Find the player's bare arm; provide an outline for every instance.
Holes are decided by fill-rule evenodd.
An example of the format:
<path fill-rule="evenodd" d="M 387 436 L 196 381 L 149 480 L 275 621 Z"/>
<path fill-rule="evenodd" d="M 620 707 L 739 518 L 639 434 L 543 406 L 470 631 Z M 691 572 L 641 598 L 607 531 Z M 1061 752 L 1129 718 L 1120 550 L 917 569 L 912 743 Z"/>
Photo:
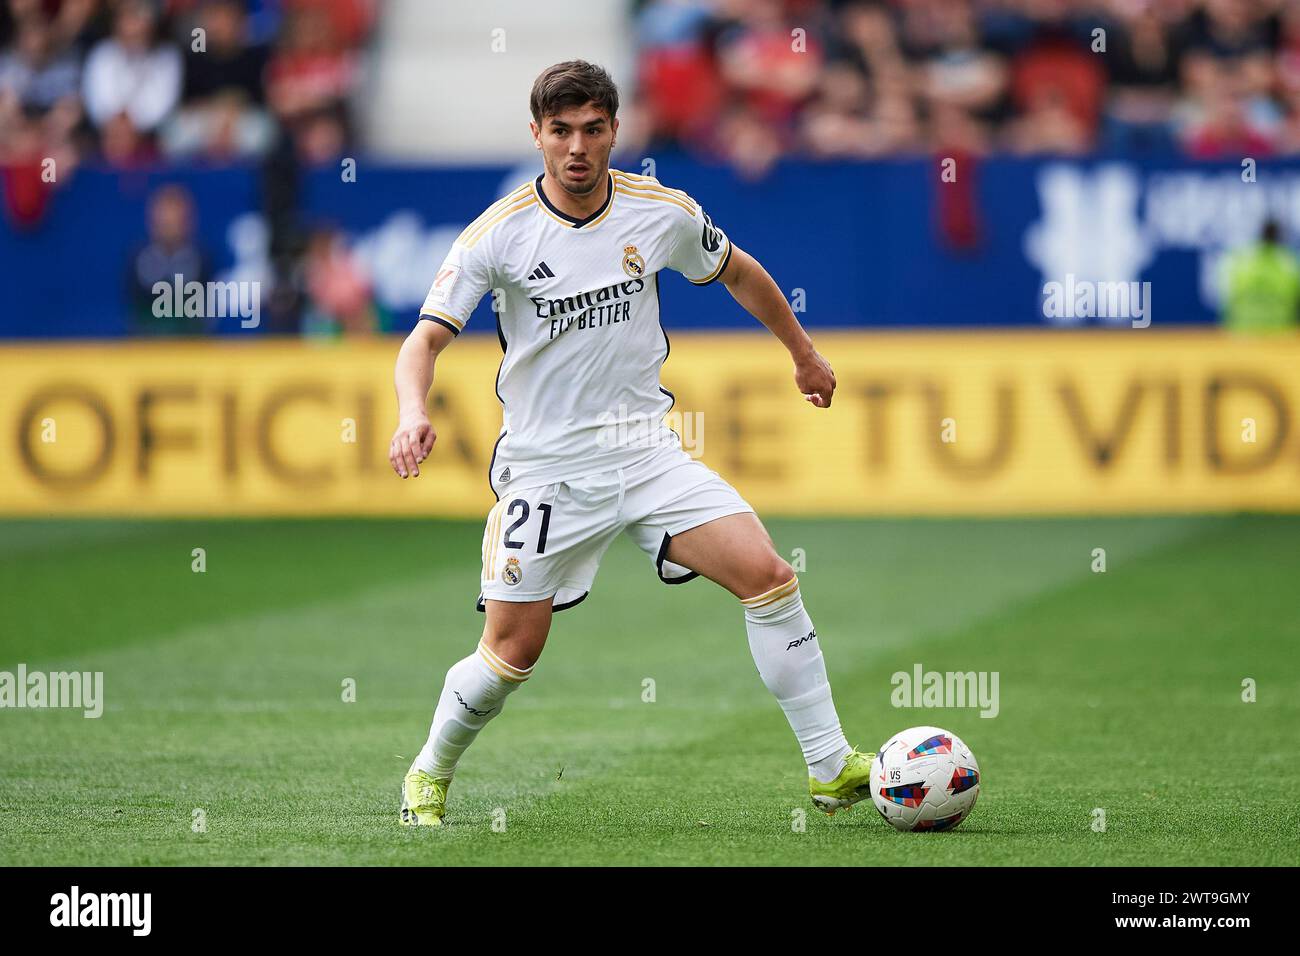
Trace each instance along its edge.
<path fill-rule="evenodd" d="M 807 401 L 818 407 L 828 407 L 831 403 L 836 382 L 834 373 L 826 359 L 817 352 L 810 337 L 798 321 L 780 289 L 770 275 L 756 259 L 733 244 L 730 261 L 719 278 L 739 304 L 760 321 L 784 344 L 793 359 L 795 383 Z"/>
<path fill-rule="evenodd" d="M 396 363 L 394 378 L 399 410 L 399 422 L 390 444 L 389 459 L 394 471 L 402 478 L 419 477 L 419 464 L 429 456 L 436 440 L 436 433 L 428 417 L 426 407 L 427 397 L 432 384 L 436 358 L 455 336 L 445 326 L 421 320 L 403 342 Z"/>

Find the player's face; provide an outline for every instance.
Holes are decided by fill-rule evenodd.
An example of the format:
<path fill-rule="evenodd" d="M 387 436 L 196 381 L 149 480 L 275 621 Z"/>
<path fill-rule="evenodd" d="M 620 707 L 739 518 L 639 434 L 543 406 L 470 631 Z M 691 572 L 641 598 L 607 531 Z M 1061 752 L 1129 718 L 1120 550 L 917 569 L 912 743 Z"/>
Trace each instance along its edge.
<path fill-rule="evenodd" d="M 609 118 L 606 113 L 590 103 L 581 107 L 571 107 L 559 113 L 544 117 L 540 129 L 536 123 L 530 124 L 538 148 L 542 151 L 547 172 L 563 189 L 574 195 L 586 195 L 597 187 L 608 171 L 610 154 L 615 142 L 618 120 Z"/>

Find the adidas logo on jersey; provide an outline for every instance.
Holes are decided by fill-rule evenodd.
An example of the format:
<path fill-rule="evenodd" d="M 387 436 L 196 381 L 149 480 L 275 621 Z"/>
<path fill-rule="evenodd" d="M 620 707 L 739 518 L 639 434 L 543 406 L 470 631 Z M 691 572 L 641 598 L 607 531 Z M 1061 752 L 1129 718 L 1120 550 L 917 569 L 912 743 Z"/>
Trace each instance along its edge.
<path fill-rule="evenodd" d="M 528 275 L 528 280 L 539 280 L 545 278 L 555 278 L 555 275 L 544 260 Z"/>
<path fill-rule="evenodd" d="M 506 467 L 500 474 L 498 481 L 501 483 L 509 482 L 511 478 L 511 472 L 509 467 Z"/>

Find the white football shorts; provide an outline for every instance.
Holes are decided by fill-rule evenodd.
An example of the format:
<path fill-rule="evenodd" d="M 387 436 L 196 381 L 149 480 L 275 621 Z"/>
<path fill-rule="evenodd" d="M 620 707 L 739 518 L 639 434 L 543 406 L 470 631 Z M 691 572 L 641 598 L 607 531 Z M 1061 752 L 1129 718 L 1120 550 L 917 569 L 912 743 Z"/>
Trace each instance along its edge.
<path fill-rule="evenodd" d="M 665 559 L 671 537 L 720 517 L 754 510 L 720 475 L 676 446 L 664 446 L 625 467 L 572 480 L 527 488 L 505 488 L 488 516 L 483 539 L 483 560 L 478 610 L 485 610 L 485 599 L 519 602 L 552 599 L 554 611 L 578 605 L 589 594 L 604 552 L 619 533 L 625 530 L 651 559 L 661 580 L 669 584 L 683 583 L 698 575 Z"/>

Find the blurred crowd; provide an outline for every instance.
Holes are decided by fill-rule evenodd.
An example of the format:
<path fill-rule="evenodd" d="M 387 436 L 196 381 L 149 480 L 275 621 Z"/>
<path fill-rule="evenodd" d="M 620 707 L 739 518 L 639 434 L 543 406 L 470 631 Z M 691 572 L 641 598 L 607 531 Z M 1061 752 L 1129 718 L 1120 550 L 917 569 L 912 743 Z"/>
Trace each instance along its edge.
<path fill-rule="evenodd" d="M 760 173 L 780 156 L 867 157 L 944 153 L 1076 154 L 1100 150 L 1133 154 L 1175 151 L 1203 159 L 1300 153 L 1300 2 L 1290 0 L 645 0 L 637 12 L 641 101 L 652 141 L 677 144 Z"/>
<path fill-rule="evenodd" d="M 211 161 L 266 155 L 278 148 L 292 149 L 306 161 L 319 162 L 341 155 L 352 134 L 348 100 L 359 78 L 359 51 L 374 21 L 374 0 L 5 0 L 0 12 L 0 163 L 14 164 L 40 156 L 71 163 L 87 158 L 126 168 L 164 158 Z"/>
<path fill-rule="evenodd" d="M 1147 153 L 1230 160 L 1300 152 L 1300 0 L 627 0 L 636 29 L 638 88 L 627 96 L 627 139 L 642 149 L 679 147 L 759 177 L 781 157 L 856 158 L 929 155 Z M 371 281 L 343 233 L 329 224 L 302 221 L 298 198 L 300 170 L 351 155 L 356 133 L 351 107 L 360 83 L 380 0 L 0 0 L 0 166 L 4 212 L 21 227 L 37 224 L 53 181 L 43 168 L 53 160 L 61 180 L 80 162 L 126 169 L 174 160 L 188 166 L 253 161 L 261 171 L 264 236 L 252 236 L 270 331 L 328 335 L 371 331 L 399 322 L 376 304 Z M 175 275 L 207 282 L 216 256 L 198 244 L 194 198 L 178 185 L 156 189 L 139 224 L 148 232 L 126 269 L 134 331 L 163 334 L 212 332 L 212 323 L 185 316 L 158 319 L 152 286 Z M 975 241 L 969 195 L 946 190 L 940 224 L 956 248 Z"/>
<path fill-rule="evenodd" d="M 5 0 L 0 12 L 0 160 L 6 212 L 20 226 L 39 222 L 49 190 L 81 162 L 127 169 L 171 160 L 191 165 L 253 160 L 263 169 L 264 267 L 254 280 L 267 291 L 265 310 L 269 330 L 327 335 L 374 329 L 377 319 L 368 278 L 346 249 L 343 235 L 327 224 L 302 223 L 297 207 L 298 176 L 302 167 L 337 161 L 354 141 L 350 101 L 361 76 L 362 52 L 374 22 L 376 0 Z M 216 330 L 214 317 L 157 313 L 154 285 L 180 275 L 187 283 L 213 280 L 210 254 L 197 241 L 193 198 L 182 186 L 166 184 L 152 193 L 146 213 L 148 236 L 126 265 L 130 330 L 142 334 L 197 334 Z M 53 159 L 54 177 L 44 168 Z"/>

